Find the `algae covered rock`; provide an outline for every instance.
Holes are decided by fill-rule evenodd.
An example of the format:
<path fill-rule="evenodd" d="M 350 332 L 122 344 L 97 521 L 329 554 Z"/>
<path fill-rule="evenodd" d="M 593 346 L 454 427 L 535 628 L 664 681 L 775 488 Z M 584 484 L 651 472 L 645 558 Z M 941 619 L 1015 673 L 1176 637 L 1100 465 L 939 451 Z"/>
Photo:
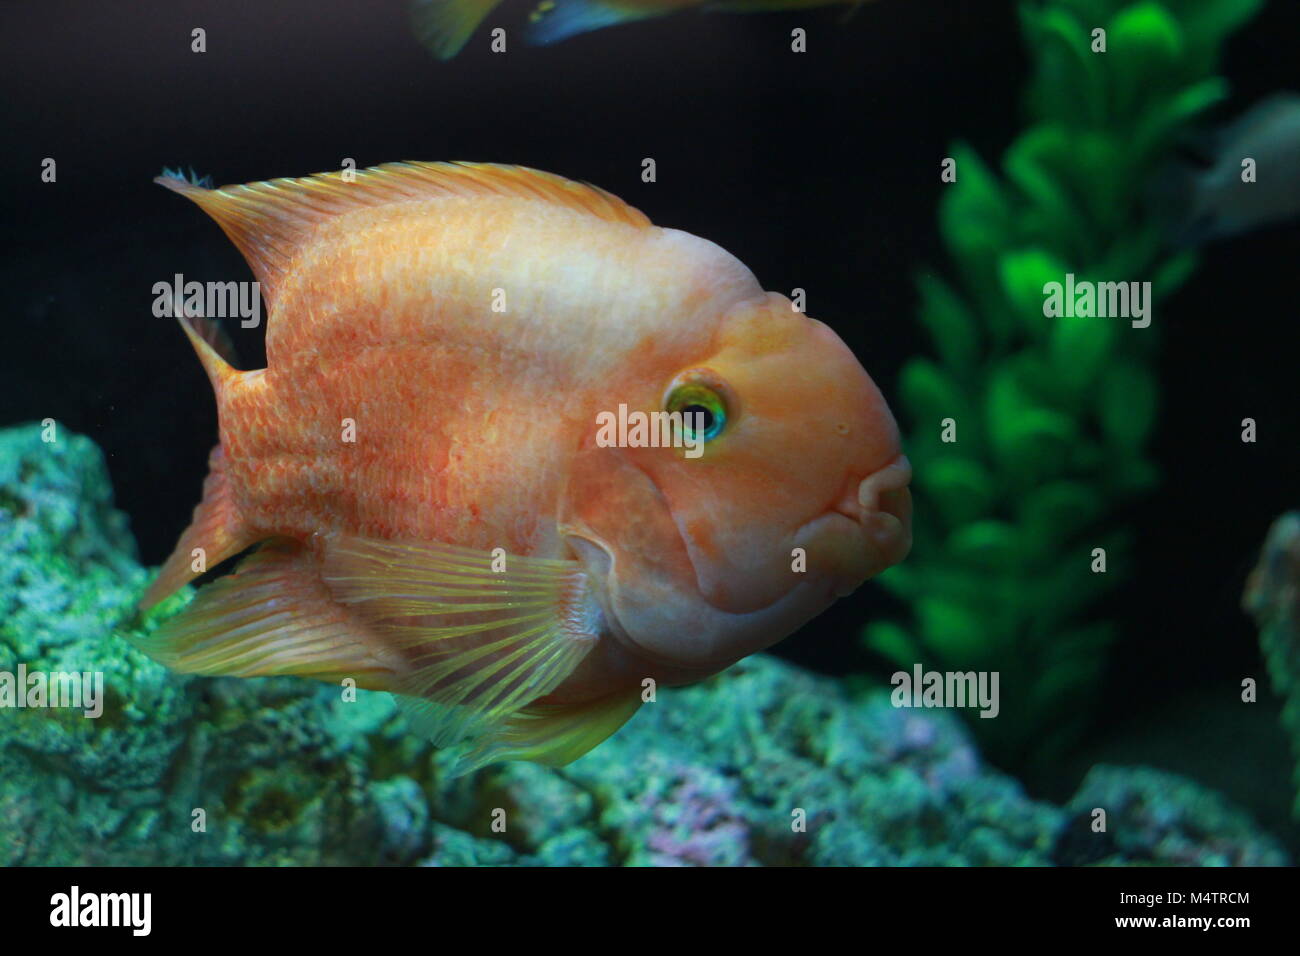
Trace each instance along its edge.
<path fill-rule="evenodd" d="M 1217 794 L 1179 775 L 1150 769 L 1098 765 L 1091 770 L 1068 807 L 1081 819 L 1092 814 L 1096 807 L 1106 809 L 1106 829 L 1111 838 L 1107 862 L 1140 862 L 1166 866 L 1195 865 L 1224 866 L 1280 866 L 1289 863 L 1286 854 L 1274 839 L 1259 833 L 1248 815 Z"/>
<path fill-rule="evenodd" d="M 175 675 L 137 652 L 123 635 L 139 625 L 132 608 L 150 576 L 137 562 L 125 517 L 115 511 L 101 453 L 88 439 L 28 426 L 0 431 L 0 672 L 102 674 L 102 713 L 55 707 L 0 708 L 0 864 L 683 865 L 1044 864 L 1054 862 L 1277 862 L 1283 854 L 1220 798 L 1194 785 L 1141 771 L 1099 770 L 1069 810 L 1028 799 L 1016 782 L 984 765 L 960 723 L 946 712 L 895 709 L 884 691 L 852 696 L 840 684 L 760 654 L 701 685 L 659 692 L 618 735 L 561 771 L 509 762 L 460 779 L 448 776 L 455 754 L 436 752 L 407 731 L 390 697 L 290 678 L 246 680 Z M 1098 800 L 1114 806 L 1110 838 L 1091 842 L 1083 812 Z"/>
<path fill-rule="evenodd" d="M 0 672 L 86 675 L 102 686 L 101 714 L 86 718 L 86 708 L 6 707 L 0 710 L 0 864 L 135 864 L 408 861 L 427 851 L 427 804 L 368 767 L 370 739 L 384 740 L 395 711 L 386 698 L 373 694 L 349 707 L 346 733 L 338 735 L 327 689 L 290 679 L 264 681 L 204 680 L 173 674 L 135 650 L 123 636 L 149 573 L 138 565 L 126 518 L 114 510 L 102 455 L 92 442 L 58 428 L 25 427 L 0 431 Z M 420 834 L 418 847 L 409 846 L 411 832 Z"/>
<path fill-rule="evenodd" d="M 1256 620 L 1260 630 L 1260 645 L 1274 690 L 1283 700 L 1282 725 L 1289 738 L 1295 763 L 1293 773 L 1295 789 L 1291 812 L 1300 819 L 1300 512 L 1289 512 L 1279 517 L 1269 529 L 1257 565 L 1249 577 L 1242 605 Z"/>
<path fill-rule="evenodd" d="M 959 723 L 946 714 L 895 709 L 884 692 L 853 699 L 834 683 L 760 654 L 744 660 L 714 680 L 692 688 L 661 693 L 659 701 L 645 705 L 624 731 L 563 772 L 592 789 L 602 807 L 600 826 L 610 832 L 623 862 L 642 864 L 813 864 L 817 865 L 1043 863 L 1062 815 L 1055 808 L 1028 800 L 1013 781 L 981 765 Z"/>

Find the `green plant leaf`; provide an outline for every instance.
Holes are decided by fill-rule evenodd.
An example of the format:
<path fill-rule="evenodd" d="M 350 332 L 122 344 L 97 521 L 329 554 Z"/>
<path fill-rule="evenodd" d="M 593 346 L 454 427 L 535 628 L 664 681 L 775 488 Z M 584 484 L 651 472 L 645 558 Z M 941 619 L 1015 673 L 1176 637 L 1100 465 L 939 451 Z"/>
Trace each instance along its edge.
<path fill-rule="evenodd" d="M 1029 491 L 1022 500 L 1019 511 L 1026 532 L 1047 547 L 1059 549 L 1061 544 L 1097 520 L 1103 512 L 1103 501 L 1098 492 L 1083 482 L 1074 480 L 1058 480 L 1035 488 Z"/>
<path fill-rule="evenodd" d="M 1180 78 L 1178 59 L 1183 47 L 1183 35 L 1180 26 L 1163 5 L 1152 0 L 1141 0 L 1118 13 L 1111 22 L 1108 32 L 1107 64 L 1111 71 L 1115 107 L 1120 118 L 1127 119 L 1136 114 L 1140 105 L 1149 100 L 1153 93 L 1167 89 Z"/>
<path fill-rule="evenodd" d="M 931 460 L 925 469 L 916 472 L 916 483 L 923 487 L 934 505 L 942 510 L 945 527 L 954 527 L 988 514 L 993 506 L 995 491 L 992 479 L 982 464 L 965 457 L 960 457 L 955 450 L 951 455 Z"/>
<path fill-rule="evenodd" d="M 1149 370 L 1131 361 L 1117 361 L 1103 373 L 1098 394 L 1098 415 L 1103 433 L 1122 455 L 1135 456 L 1147 440 L 1154 422 L 1157 404 L 1157 391 L 1153 375 Z"/>
<path fill-rule="evenodd" d="M 1021 538 L 1016 528 L 1005 521 L 989 519 L 973 522 L 958 529 L 950 536 L 948 550 L 955 559 L 981 567 L 1009 570 L 1022 564 L 1024 556 L 1021 547 Z"/>
<path fill-rule="evenodd" d="M 1058 475 L 1069 457 L 1069 445 L 1077 438 L 1077 425 L 1068 415 L 1044 406 L 1023 388 L 1010 362 L 995 370 L 988 392 L 986 410 L 988 432 L 1003 473 L 1014 476 L 1023 484 L 1031 484 Z"/>
<path fill-rule="evenodd" d="M 943 364 L 957 372 L 970 372 L 978 360 L 980 346 L 980 334 L 975 316 L 948 283 L 935 274 L 921 274 L 917 280 L 921 298 L 920 317 L 930 334 Z"/>
<path fill-rule="evenodd" d="M 915 605 L 923 647 L 934 655 L 947 669 L 963 669 L 986 659 L 997 643 L 997 635 L 987 631 L 984 618 L 977 610 L 962 605 L 943 597 L 927 596 L 919 599 Z"/>
<path fill-rule="evenodd" d="M 1262 5 L 1263 0 L 1183 0 L 1177 6 L 1177 14 L 1183 26 L 1184 32 L 1191 42 L 1203 48 L 1214 48 L 1258 11 Z"/>
<path fill-rule="evenodd" d="M 927 428 L 939 429 L 942 421 L 947 418 L 955 418 L 960 429 L 963 420 L 971 418 L 969 403 L 953 379 L 936 364 L 928 359 L 918 358 L 908 362 L 900 373 L 899 388 L 903 403 L 912 413 L 914 420 Z"/>
<path fill-rule="evenodd" d="M 945 193 L 940 205 L 941 230 L 956 257 L 982 256 L 1003 246 L 1009 237 L 1009 206 L 1001 184 L 976 153 L 963 143 L 951 147 L 951 155 L 956 161 L 957 180 Z"/>
<path fill-rule="evenodd" d="M 1052 282 L 1063 282 L 1068 270 L 1064 264 L 1044 250 L 1036 248 L 1009 251 L 1002 256 L 999 262 L 999 275 L 1007 297 L 1027 328 L 1039 335 L 1044 334 L 1048 327 L 1048 319 L 1044 316 L 1045 286 Z"/>
<path fill-rule="evenodd" d="M 1183 286 L 1193 273 L 1199 261 L 1196 251 L 1188 251 L 1171 257 L 1161 264 L 1152 280 L 1152 295 L 1156 301 L 1163 300 Z"/>
<path fill-rule="evenodd" d="M 1031 220 L 1025 227 L 1025 231 L 1033 236 L 1058 237 L 1078 229 L 1083 222 L 1083 212 L 1076 206 L 1072 191 L 1074 170 L 1071 155 L 1072 132 L 1059 123 L 1039 125 L 1017 138 L 1004 156 L 1003 167 L 1007 177 L 1021 191 L 1029 207 L 1020 213 Z"/>
<path fill-rule="evenodd" d="M 1050 339 L 1049 355 L 1053 369 L 1062 381 L 1077 389 L 1087 386 L 1096 378 L 1113 347 L 1117 336 L 1119 319 L 1090 316 L 1064 315 L 1048 320 L 1053 323 Z"/>
<path fill-rule="evenodd" d="M 901 625 L 891 621 L 877 621 L 868 624 L 864 631 L 864 641 L 867 647 L 896 664 L 908 666 L 922 661 L 920 648 L 910 634 Z"/>
<path fill-rule="evenodd" d="M 1021 21 L 1027 43 L 1037 52 L 1035 77 L 1030 86 L 1027 98 L 1036 114 L 1072 122 L 1096 123 L 1102 120 L 1105 100 L 1102 68 L 1091 50 L 1090 31 L 1084 26 L 1081 17 L 1090 17 L 1097 23 L 1095 9 L 1075 15 L 1061 5 L 1034 6 L 1023 3 L 1020 8 Z"/>
<path fill-rule="evenodd" d="M 1190 85 L 1161 103 L 1152 105 L 1137 123 L 1131 141 L 1132 150 L 1142 159 L 1167 147 L 1179 130 L 1186 128 L 1199 119 L 1205 112 L 1226 98 L 1228 89 L 1225 81 L 1218 77 L 1212 77 Z"/>

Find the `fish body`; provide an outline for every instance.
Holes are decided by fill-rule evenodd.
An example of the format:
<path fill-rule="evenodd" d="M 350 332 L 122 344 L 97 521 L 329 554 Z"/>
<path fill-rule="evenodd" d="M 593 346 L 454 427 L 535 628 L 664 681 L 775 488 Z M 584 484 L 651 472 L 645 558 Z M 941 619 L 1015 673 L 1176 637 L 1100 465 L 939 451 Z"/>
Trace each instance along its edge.
<path fill-rule="evenodd" d="M 641 213 L 600 190 L 518 167 L 395 163 L 344 180 L 340 173 L 209 191 L 174 176 L 159 179 L 209 212 L 248 257 L 269 304 L 265 369 L 236 371 L 191 317 L 181 319 L 214 385 L 221 429 L 202 504 L 142 604 L 147 608 L 196 575 L 196 548 L 211 565 L 260 543 L 235 573 L 202 588 L 193 604 L 142 645 L 181 671 L 250 675 L 292 673 L 396 692 L 421 730 L 438 745 L 475 740 L 466 768 L 511 756 L 562 764 L 595 745 L 636 710 L 647 681 L 669 685 L 697 680 L 773 643 L 906 552 L 910 539 L 909 470 L 885 402 L 849 350 L 831 331 L 760 287 L 744 264 L 705 239 L 653 226 Z M 708 409 L 716 433 L 693 460 L 683 448 L 601 442 L 601 418 L 619 407 L 647 413 L 671 407 L 677 395 Z"/>
<path fill-rule="evenodd" d="M 604 27 L 667 15 L 692 8 L 708 11 L 733 12 L 765 12 L 813 8 L 850 3 L 856 6 L 865 0 L 689 0 L 541 0 L 529 14 L 524 38 L 531 44 L 544 45 Z M 458 53 L 488 15 L 496 9 L 502 0 L 413 0 L 411 11 L 413 27 L 417 38 L 440 59 L 450 59 Z"/>
<path fill-rule="evenodd" d="M 1282 92 L 1263 99 L 1213 135 L 1212 155 L 1206 169 L 1177 169 L 1170 176 L 1175 197 L 1174 236 L 1182 244 L 1190 245 L 1242 235 L 1259 228 L 1300 218 L 1300 93 Z M 1243 161 L 1253 160 L 1253 178 L 1243 180 Z"/>

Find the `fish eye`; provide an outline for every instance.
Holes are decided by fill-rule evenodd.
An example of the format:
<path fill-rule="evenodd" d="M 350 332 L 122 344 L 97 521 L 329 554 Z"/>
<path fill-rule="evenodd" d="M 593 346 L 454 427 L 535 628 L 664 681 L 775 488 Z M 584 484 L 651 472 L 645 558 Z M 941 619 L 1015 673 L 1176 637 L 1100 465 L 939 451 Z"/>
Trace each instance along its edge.
<path fill-rule="evenodd" d="M 665 401 L 665 408 L 670 413 L 679 412 L 683 414 L 684 430 L 693 438 L 698 437 L 705 442 L 711 441 L 724 431 L 727 421 L 727 407 L 721 393 L 703 382 L 694 381 L 681 383 L 671 388 Z M 697 437 L 694 424 L 702 419 L 702 429 Z"/>

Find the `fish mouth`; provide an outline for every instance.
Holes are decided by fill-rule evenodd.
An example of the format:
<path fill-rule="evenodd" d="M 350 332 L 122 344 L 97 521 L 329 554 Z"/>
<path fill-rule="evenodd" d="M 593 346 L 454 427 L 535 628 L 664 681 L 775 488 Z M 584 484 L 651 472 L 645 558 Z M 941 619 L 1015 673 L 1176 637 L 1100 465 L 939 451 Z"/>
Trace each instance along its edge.
<path fill-rule="evenodd" d="M 601 630 L 645 663 L 670 669 L 675 676 L 710 673 L 778 641 L 879 572 L 904 558 L 911 545 L 910 463 L 901 455 L 865 477 L 851 475 L 843 495 L 831 501 L 821 514 L 798 529 L 779 549 L 787 556 L 791 545 L 805 549 L 807 574 L 798 574 L 793 588 L 755 607 L 726 609 L 709 600 L 699 585 L 700 574 L 686 547 L 687 564 L 638 563 L 645 555 L 621 553 L 582 523 L 562 524 L 563 539 L 593 585 L 590 600 L 600 608 Z M 633 585 L 618 579 L 635 570 L 638 575 Z"/>
<path fill-rule="evenodd" d="M 900 454 L 893 462 L 862 480 L 857 488 L 858 520 L 887 567 L 901 562 L 910 551 L 912 543 L 912 501 L 909 487 L 912 476 L 912 468 L 906 456 Z"/>
<path fill-rule="evenodd" d="M 910 483 L 912 470 L 907 457 L 901 454 L 887 465 L 860 479 L 851 476 L 826 512 L 803 527 L 796 536 L 796 545 L 805 548 L 810 568 L 815 567 L 831 579 L 833 592 L 838 598 L 850 594 L 866 580 L 903 560 L 909 552 L 912 544 Z"/>

